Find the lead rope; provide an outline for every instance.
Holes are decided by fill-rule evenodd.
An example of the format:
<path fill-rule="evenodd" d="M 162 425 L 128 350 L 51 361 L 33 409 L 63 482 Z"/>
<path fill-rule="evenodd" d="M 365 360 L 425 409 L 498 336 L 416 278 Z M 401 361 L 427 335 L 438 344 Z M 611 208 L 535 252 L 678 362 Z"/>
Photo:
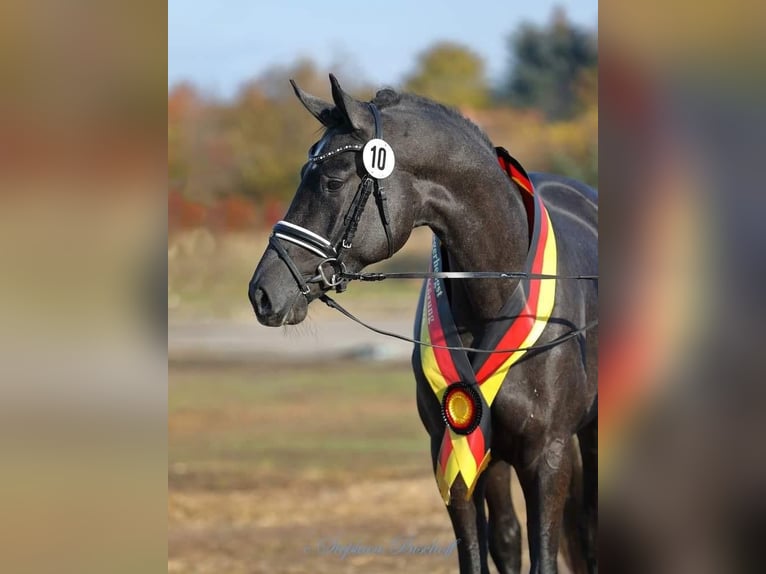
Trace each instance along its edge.
<path fill-rule="evenodd" d="M 418 345 L 426 346 L 431 348 L 488 354 L 505 353 L 513 353 L 523 351 L 541 350 L 553 347 L 577 336 L 598 325 L 598 320 L 591 321 L 582 327 L 572 330 L 565 334 L 549 342 L 533 346 L 508 349 L 484 349 L 471 347 L 438 345 L 412 338 L 375 327 L 363 321 L 355 316 L 343 307 L 336 301 L 326 294 L 322 294 L 318 298 L 331 308 L 335 309 L 345 316 L 358 324 L 375 333 Z"/>

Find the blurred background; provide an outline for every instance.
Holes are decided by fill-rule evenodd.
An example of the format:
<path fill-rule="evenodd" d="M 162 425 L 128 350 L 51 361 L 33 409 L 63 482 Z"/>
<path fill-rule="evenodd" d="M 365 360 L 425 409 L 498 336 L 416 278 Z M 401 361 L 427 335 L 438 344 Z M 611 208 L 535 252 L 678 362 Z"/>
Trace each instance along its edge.
<path fill-rule="evenodd" d="M 168 443 L 169 531 L 168 568 L 170 572 L 454 572 L 457 565 L 449 519 L 437 492 L 431 468 L 428 439 L 416 413 L 414 380 L 409 367 L 410 345 L 382 338 L 315 304 L 304 325 L 276 330 L 258 325 L 246 295 L 248 282 L 264 249 L 271 226 L 283 216 L 296 189 L 309 146 L 319 138 L 320 127 L 295 98 L 288 80 L 293 77 L 304 90 L 330 100 L 328 72 L 334 73 L 348 92 L 367 100 L 383 86 L 416 93 L 457 108 L 532 171 L 551 171 L 598 184 L 597 3 L 591 0 L 562 3 L 541 2 L 499 7 L 495 2 L 388 2 L 384 4 L 335 3 L 331 10 L 296 2 L 215 4 L 174 0 L 169 3 L 168 54 Z M 380 326 L 403 334 L 411 332 L 420 282 L 353 284 L 339 299 L 354 312 Z M 381 267 L 400 270 L 426 270 L 431 232 L 419 229 L 404 249 Z M 417 555 L 413 548 L 432 544 L 447 550 Z M 341 549 L 351 544 L 361 548 L 344 556 Z M 514 487 L 522 519 L 523 503 Z"/>
<path fill-rule="evenodd" d="M 403 349 L 353 329 L 330 363 L 311 363 L 334 330 L 353 328 L 318 308 L 303 329 L 262 331 L 253 319 L 244 293 L 270 223 L 281 214 L 297 180 L 297 168 L 319 132 L 287 90 L 286 77 L 294 75 L 318 95 L 327 95 L 326 73 L 333 70 L 359 98 L 384 85 L 439 92 L 438 98 L 458 106 L 531 169 L 554 169 L 593 181 L 596 163 L 587 110 L 596 100 L 570 99 L 570 87 L 589 85 L 587 66 L 570 82 L 572 38 L 548 42 L 551 29 L 576 29 L 576 38 L 594 37 L 596 4 L 561 4 L 568 27 L 550 4 L 388 3 L 377 12 L 358 4 L 334 3 L 332 12 L 296 3 L 115 2 L 11 0 L 0 4 L 0 473 L 0 569 L 4 572 L 250 572 L 385 571 L 405 563 L 401 557 L 334 553 L 326 545 L 383 540 L 416 546 L 434 542 L 447 554 L 452 531 L 433 483 Z M 601 215 L 600 507 L 603 572 L 672 573 L 761 572 L 766 473 L 763 329 L 766 243 L 763 188 L 766 3 L 749 1 L 600 1 L 599 11 L 599 183 Z M 409 328 L 415 286 L 355 286 L 342 299 L 351 309 L 391 327 Z M 464 71 L 438 87 L 419 81 L 449 74 L 423 57 L 445 40 L 472 54 Z M 403 571 L 454 571 L 454 556 L 410 556 Z M 418 239 L 390 265 L 417 268 L 425 238 Z M 279 355 L 290 346 L 304 350 L 298 355 Z"/>

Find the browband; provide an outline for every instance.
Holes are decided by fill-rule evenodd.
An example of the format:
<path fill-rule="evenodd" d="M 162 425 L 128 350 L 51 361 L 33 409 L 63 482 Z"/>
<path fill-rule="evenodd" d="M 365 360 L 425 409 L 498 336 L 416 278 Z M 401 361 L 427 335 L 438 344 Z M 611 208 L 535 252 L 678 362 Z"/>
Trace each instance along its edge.
<path fill-rule="evenodd" d="M 309 161 L 316 163 L 320 163 L 333 156 L 343 152 L 350 151 L 361 151 L 363 148 L 363 146 L 359 144 L 348 144 L 350 145 L 343 146 L 335 150 L 319 155 L 309 156 Z"/>

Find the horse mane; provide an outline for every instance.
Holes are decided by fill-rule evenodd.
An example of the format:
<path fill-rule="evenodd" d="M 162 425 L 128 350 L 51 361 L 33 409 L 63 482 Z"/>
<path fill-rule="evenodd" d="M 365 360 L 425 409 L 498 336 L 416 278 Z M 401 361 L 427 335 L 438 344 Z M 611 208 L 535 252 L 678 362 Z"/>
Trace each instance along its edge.
<path fill-rule="evenodd" d="M 420 109 L 427 111 L 435 112 L 443 115 L 454 122 L 463 126 L 466 128 L 490 148 L 494 150 L 494 145 L 487 134 L 478 126 L 473 122 L 460 113 L 460 111 L 454 108 L 434 101 L 426 97 L 411 93 L 400 93 L 390 88 L 384 88 L 377 92 L 371 102 L 376 105 L 380 110 L 398 106 Z"/>
<path fill-rule="evenodd" d="M 457 109 L 434 101 L 426 97 L 410 93 L 398 93 L 391 89 L 384 89 L 377 92 L 372 102 L 381 109 L 398 105 L 405 107 L 412 107 L 426 110 L 435 111 L 444 115 L 448 118 L 462 125 L 468 129 L 489 147 L 494 149 L 494 145 L 486 133 L 478 126 L 462 114 Z"/>

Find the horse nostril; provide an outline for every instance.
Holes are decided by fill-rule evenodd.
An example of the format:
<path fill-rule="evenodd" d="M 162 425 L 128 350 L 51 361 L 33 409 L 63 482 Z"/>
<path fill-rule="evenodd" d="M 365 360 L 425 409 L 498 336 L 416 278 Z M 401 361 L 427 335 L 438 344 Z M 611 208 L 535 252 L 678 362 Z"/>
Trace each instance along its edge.
<path fill-rule="evenodd" d="M 265 317 L 271 315 L 272 309 L 271 302 L 266 292 L 261 288 L 257 288 L 255 291 L 252 302 L 258 316 Z"/>

